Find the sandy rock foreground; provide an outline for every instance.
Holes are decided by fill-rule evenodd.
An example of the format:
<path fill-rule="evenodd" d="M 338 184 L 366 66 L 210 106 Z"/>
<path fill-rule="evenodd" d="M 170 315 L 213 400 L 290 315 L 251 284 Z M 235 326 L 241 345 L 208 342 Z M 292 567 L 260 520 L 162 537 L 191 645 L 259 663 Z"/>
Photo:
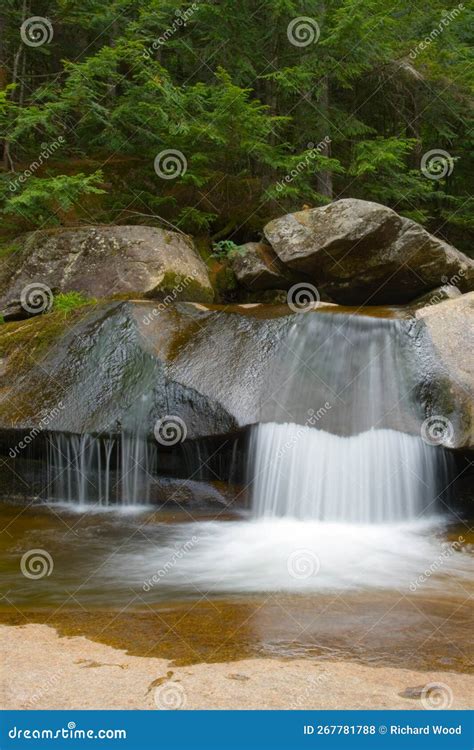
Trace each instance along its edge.
<path fill-rule="evenodd" d="M 1 684 L 1 707 L 9 709 L 250 709 L 354 709 L 361 708 L 384 709 L 419 709 L 426 706 L 461 709 L 473 707 L 474 677 L 450 672 L 423 672 L 400 669 L 362 666 L 351 662 L 338 662 L 257 658 L 231 662 L 175 667 L 163 659 L 132 656 L 123 651 L 80 637 L 59 637 L 55 629 L 47 625 L 29 624 L 25 626 L 0 626 Z M 436 686 L 426 690 L 423 700 L 420 694 L 429 683 Z"/>

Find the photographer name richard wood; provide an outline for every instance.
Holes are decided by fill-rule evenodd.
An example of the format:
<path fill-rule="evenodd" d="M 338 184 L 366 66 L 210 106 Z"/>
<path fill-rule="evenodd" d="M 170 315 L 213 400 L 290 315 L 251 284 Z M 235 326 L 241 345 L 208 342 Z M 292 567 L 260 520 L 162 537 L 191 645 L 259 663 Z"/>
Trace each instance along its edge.
<path fill-rule="evenodd" d="M 389 728 L 389 733 L 399 735 L 414 735 L 423 734 L 427 735 L 431 734 L 438 735 L 462 735 L 462 725 L 454 726 L 432 725 L 421 726 L 398 725 L 391 725 Z"/>

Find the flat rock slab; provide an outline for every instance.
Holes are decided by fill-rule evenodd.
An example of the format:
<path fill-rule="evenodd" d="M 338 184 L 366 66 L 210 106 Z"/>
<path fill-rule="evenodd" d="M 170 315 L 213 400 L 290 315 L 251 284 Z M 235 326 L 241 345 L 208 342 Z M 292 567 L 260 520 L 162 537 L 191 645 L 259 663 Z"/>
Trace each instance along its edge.
<path fill-rule="evenodd" d="M 204 663 L 177 668 L 164 659 L 132 656 L 123 651 L 81 637 L 59 637 L 55 629 L 46 625 L 29 624 L 24 626 L 0 626 L 0 650 L 2 659 L 1 708 L 10 710 L 71 709 L 288 709 L 424 709 L 420 699 L 409 691 L 411 687 L 436 683 L 447 685 L 453 697 L 451 709 L 470 709 L 474 698 L 474 676 L 449 672 L 430 671 L 426 672 L 395 668 L 363 666 L 353 662 L 259 658 L 209 664 Z"/>

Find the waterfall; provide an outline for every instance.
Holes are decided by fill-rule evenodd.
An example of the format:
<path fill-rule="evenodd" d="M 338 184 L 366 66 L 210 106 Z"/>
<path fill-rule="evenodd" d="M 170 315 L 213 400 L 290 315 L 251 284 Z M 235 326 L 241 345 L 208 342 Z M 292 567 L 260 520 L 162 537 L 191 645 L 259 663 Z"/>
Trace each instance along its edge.
<path fill-rule="evenodd" d="M 443 449 L 427 445 L 420 437 L 422 415 L 418 414 L 413 394 L 414 383 L 405 351 L 411 347 L 410 321 L 315 313 L 297 317 L 286 341 L 281 342 L 282 350 L 261 409 L 261 423 L 253 428 L 250 443 L 250 477 L 253 513 L 257 517 L 277 517 L 370 523 L 406 520 L 436 511 L 437 500 L 447 483 L 448 459 Z"/>
<path fill-rule="evenodd" d="M 412 519 L 428 511 L 435 512 L 433 503 L 439 491 L 446 483 L 446 466 L 443 452 L 440 460 L 435 448 L 427 445 L 418 437 L 386 429 L 369 431 L 348 437 L 293 424 L 269 424 L 260 424 L 252 435 L 251 444 L 255 453 L 253 494 L 255 515 L 260 516 L 290 516 L 295 518 L 368 523 Z"/>
<path fill-rule="evenodd" d="M 147 441 L 145 420 L 150 408 L 150 396 L 144 395 L 137 400 L 134 409 L 122 424 L 122 433 L 118 438 L 107 437 L 103 438 L 87 434 L 78 435 L 59 433 L 53 433 L 49 436 L 47 461 L 48 471 L 47 497 L 51 499 L 80 505 L 93 504 L 104 506 L 116 503 L 127 505 L 139 505 L 149 502 L 153 478 L 156 471 L 157 455 L 156 448 Z"/>
<path fill-rule="evenodd" d="M 105 506 L 114 504 L 133 505 L 141 505 L 150 501 L 150 489 L 153 483 L 153 475 L 156 469 L 156 451 L 136 434 L 126 434 L 116 438 L 101 438 L 87 434 L 75 435 L 60 433 L 53 433 L 48 437 L 47 478 L 46 497 L 50 500 L 80 505 L 91 504 Z"/>

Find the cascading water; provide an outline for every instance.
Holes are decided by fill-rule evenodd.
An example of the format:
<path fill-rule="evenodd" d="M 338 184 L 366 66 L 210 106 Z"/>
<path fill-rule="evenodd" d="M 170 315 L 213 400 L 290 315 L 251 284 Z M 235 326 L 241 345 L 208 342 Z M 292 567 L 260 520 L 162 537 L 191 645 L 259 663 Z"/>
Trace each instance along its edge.
<path fill-rule="evenodd" d="M 174 528 L 169 548 L 159 551 L 153 561 L 163 568 L 175 549 L 186 549 L 161 585 L 190 585 L 208 595 L 210 591 L 318 591 L 360 588 L 405 589 L 443 552 L 437 534 L 442 523 L 435 502 L 447 485 L 448 461 L 444 450 L 424 443 L 419 434 L 423 417 L 417 410 L 415 394 L 416 377 L 409 364 L 413 357 L 410 320 L 381 319 L 322 313 L 297 316 L 286 338 L 279 339 L 280 353 L 262 400 L 258 424 L 252 429 L 248 448 L 252 514 L 243 520 L 202 522 Z M 462 556 L 454 555 L 442 565 L 461 577 L 465 575 Z M 137 564 L 137 557 L 126 561 L 128 567 Z"/>
<path fill-rule="evenodd" d="M 138 398 L 133 408 L 123 422 L 120 438 L 101 438 L 86 434 L 80 435 L 69 435 L 61 433 L 54 433 L 49 436 L 48 457 L 48 497 L 61 501 L 81 506 L 90 503 L 106 506 L 115 503 L 126 505 L 140 505 L 149 502 L 153 477 L 156 471 L 157 455 L 156 448 L 147 441 L 146 421 L 151 405 L 151 396 L 146 394 Z"/>
<path fill-rule="evenodd" d="M 250 443 L 250 476 L 253 512 L 258 517 L 268 516 L 366 523 L 408 520 L 436 510 L 436 499 L 447 483 L 448 463 L 444 451 L 422 442 L 419 429 L 421 421 L 412 397 L 413 385 L 403 350 L 410 344 L 410 321 L 326 314 L 307 314 L 297 318 L 286 341 L 282 341 L 282 351 L 269 392 L 261 409 L 262 423 L 254 428 Z"/>
<path fill-rule="evenodd" d="M 446 484 L 446 460 L 443 453 L 440 458 L 433 447 L 425 445 L 420 438 L 387 429 L 367 431 L 354 436 L 341 436 L 295 424 L 269 424 L 260 424 L 251 438 L 251 450 L 255 452 L 253 494 L 253 509 L 256 516 L 290 516 L 294 518 L 371 523 L 408 520 L 437 509 L 433 504 L 439 492 Z"/>
<path fill-rule="evenodd" d="M 155 570 L 160 586 L 149 586 L 145 596 L 158 597 L 168 590 L 188 589 L 191 593 L 281 591 L 328 591 L 363 588 L 407 590 L 443 551 L 438 537 L 441 521 L 436 515 L 436 499 L 446 484 L 448 468 L 446 452 L 423 442 L 419 436 L 423 416 L 417 412 L 415 388 L 417 380 L 410 368 L 412 340 L 409 320 L 377 319 L 336 314 L 318 313 L 297 316 L 287 334 L 278 339 L 279 353 L 262 399 L 258 425 L 252 429 L 248 447 L 252 510 L 238 519 L 223 520 L 220 509 L 216 519 L 166 525 L 166 537 L 144 554 L 142 547 L 126 551 L 113 568 L 125 580 L 132 575 L 140 588 Z M 140 503 L 147 497 L 141 480 L 154 469 L 142 428 L 150 405 L 141 400 L 129 420 L 122 420 L 122 442 L 99 446 L 97 439 L 84 436 L 65 443 L 60 435 L 52 458 L 67 470 L 55 473 L 59 496 L 78 502 L 94 499 L 87 478 L 94 484 L 94 466 L 104 478 L 96 484 L 98 502 Z M 190 476 L 202 480 L 195 463 L 209 464 L 218 447 L 192 442 L 183 450 Z M 452 555 L 442 566 L 462 579 L 465 574 L 462 555 Z M 236 444 L 226 457 L 228 475 L 238 453 Z M 436 585 L 436 576 L 430 576 L 427 586 Z"/>

